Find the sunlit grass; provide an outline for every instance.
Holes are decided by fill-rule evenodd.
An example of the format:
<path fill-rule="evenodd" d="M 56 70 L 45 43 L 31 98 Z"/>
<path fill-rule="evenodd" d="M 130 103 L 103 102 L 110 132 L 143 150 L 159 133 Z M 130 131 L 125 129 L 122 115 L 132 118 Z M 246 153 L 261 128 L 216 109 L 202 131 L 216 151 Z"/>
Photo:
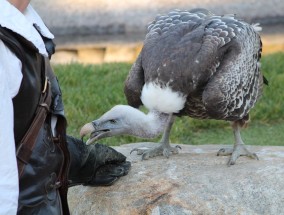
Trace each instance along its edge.
<path fill-rule="evenodd" d="M 127 104 L 123 92 L 124 81 L 130 69 L 131 64 L 119 63 L 112 64 L 92 65 L 71 64 L 67 65 L 55 65 L 54 69 L 61 85 L 65 107 L 65 111 L 68 122 L 68 133 L 77 137 L 79 136 L 79 131 L 82 125 L 97 118 L 116 104 Z M 250 145 L 284 145 L 284 52 L 263 57 L 262 62 L 262 70 L 264 74 L 269 81 L 269 86 L 265 86 L 263 96 L 250 113 L 252 122 L 248 128 L 243 130 L 242 135 L 245 142 Z M 171 141 L 177 143 L 200 144 L 231 144 L 233 139 L 231 128 L 228 122 L 212 120 L 197 120 L 184 117 L 176 119 L 171 135 Z M 109 145 L 116 145 L 133 142 L 141 141 L 141 139 L 130 137 L 113 137 L 100 141 Z M 159 138 L 154 139 L 159 141 Z"/>

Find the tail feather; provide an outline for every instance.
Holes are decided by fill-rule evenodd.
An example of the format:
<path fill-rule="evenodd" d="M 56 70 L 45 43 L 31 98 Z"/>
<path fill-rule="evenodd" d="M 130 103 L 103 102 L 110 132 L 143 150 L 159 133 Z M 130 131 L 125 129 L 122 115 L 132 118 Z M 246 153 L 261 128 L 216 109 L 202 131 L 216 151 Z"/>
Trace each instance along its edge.
<path fill-rule="evenodd" d="M 269 83 L 266 77 L 264 75 L 263 78 L 263 82 L 265 85 L 269 85 Z"/>

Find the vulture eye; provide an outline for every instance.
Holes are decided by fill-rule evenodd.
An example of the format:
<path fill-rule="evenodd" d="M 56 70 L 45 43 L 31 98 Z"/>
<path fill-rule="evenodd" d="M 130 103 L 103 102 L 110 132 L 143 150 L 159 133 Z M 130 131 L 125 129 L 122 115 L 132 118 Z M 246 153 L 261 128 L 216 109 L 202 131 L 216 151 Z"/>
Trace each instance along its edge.
<path fill-rule="evenodd" d="M 117 121 L 113 119 L 108 121 L 112 124 L 115 124 Z"/>

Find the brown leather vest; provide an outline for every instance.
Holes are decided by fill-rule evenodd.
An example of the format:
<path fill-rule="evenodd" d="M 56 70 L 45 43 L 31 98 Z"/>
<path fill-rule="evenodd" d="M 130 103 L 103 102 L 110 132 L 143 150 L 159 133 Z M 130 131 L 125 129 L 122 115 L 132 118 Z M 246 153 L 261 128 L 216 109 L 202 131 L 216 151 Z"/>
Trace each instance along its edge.
<path fill-rule="evenodd" d="M 11 51 L 21 60 L 23 77 L 19 92 L 13 100 L 14 108 L 14 130 L 16 146 L 18 146 L 33 120 L 39 101 L 40 95 L 44 85 L 45 77 L 47 75 L 51 84 L 52 100 L 50 110 L 36 137 L 36 141 L 28 162 L 26 164 L 22 175 L 19 180 L 20 190 L 18 206 L 18 214 L 50 214 L 54 215 L 61 214 L 69 214 L 67 199 L 67 177 L 69 165 L 69 155 L 66 144 L 66 121 L 64 115 L 61 93 L 57 80 L 49 64 L 49 59 L 45 59 L 38 51 L 34 45 L 21 36 L 5 28 L 0 27 L 0 38 Z M 57 119 L 56 130 L 57 136 L 53 137 L 51 129 L 51 117 L 56 115 Z M 49 51 L 54 49 L 52 41 L 45 38 L 43 38 Z"/>

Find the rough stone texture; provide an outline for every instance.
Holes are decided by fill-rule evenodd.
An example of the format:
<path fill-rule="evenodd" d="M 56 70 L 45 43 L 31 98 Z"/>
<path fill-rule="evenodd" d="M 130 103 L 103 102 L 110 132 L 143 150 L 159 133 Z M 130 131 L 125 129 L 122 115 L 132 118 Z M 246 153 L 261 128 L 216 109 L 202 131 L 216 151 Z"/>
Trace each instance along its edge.
<path fill-rule="evenodd" d="M 130 150 L 138 146 L 154 146 L 150 143 L 144 144 L 139 143 L 137 144 L 127 144 L 114 148 L 128 156 L 128 160 L 132 161 L 132 167 L 128 175 L 121 178 L 113 185 L 109 187 L 90 187 L 78 186 L 69 189 L 69 198 L 70 208 L 73 215 L 89 214 L 108 215 L 125 215 L 146 214 L 157 215 L 162 214 L 167 215 L 171 214 L 176 215 L 196 215 L 194 214 L 219 215 L 254 215 L 258 214 L 269 215 L 279 215 L 284 214 L 284 147 L 256 146 L 249 147 L 250 150 L 256 152 L 261 160 L 258 161 L 243 157 L 239 158 L 236 165 L 227 168 L 226 164 L 228 157 L 217 157 L 216 152 L 223 146 L 217 145 L 206 145 L 198 146 L 182 145 L 182 150 L 179 155 L 174 155 L 167 159 L 163 157 L 157 157 L 145 161 L 141 161 L 141 157 L 133 153 L 129 154 Z"/>

